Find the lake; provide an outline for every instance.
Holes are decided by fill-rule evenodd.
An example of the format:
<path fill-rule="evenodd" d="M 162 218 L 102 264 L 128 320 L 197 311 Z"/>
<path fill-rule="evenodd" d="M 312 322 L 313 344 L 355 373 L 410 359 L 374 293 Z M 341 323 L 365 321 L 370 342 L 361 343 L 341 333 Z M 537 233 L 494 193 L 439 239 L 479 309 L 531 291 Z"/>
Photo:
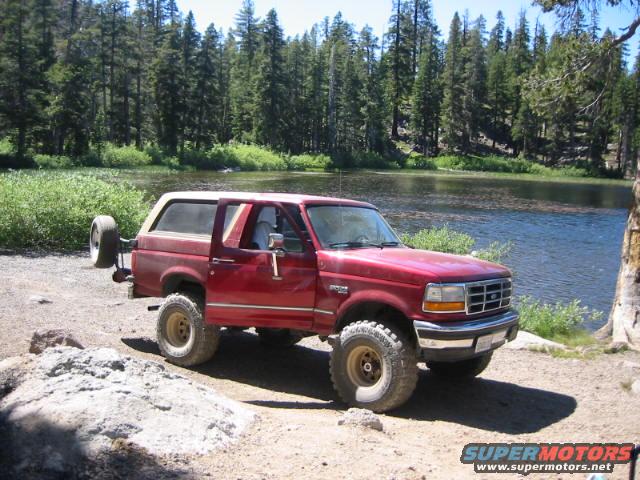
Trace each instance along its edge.
<path fill-rule="evenodd" d="M 631 193 L 631 184 L 616 184 L 526 180 L 474 175 L 411 174 L 399 172 L 353 172 L 340 174 L 277 172 L 265 173 L 172 172 L 168 173 L 125 173 L 124 177 L 155 196 L 171 190 L 222 190 L 302 193 L 345 197 L 371 202 L 380 209 L 393 227 L 399 232 L 413 233 L 423 228 L 447 224 L 454 229 L 468 233 L 477 240 L 476 248 L 483 248 L 493 241 L 513 241 L 513 249 L 505 262 L 515 273 L 515 295 L 528 295 L 551 303 L 580 299 L 583 305 L 605 312 L 604 323 L 612 304 L 620 258 L 620 251 Z M 601 325 L 588 325 L 595 329 Z"/>

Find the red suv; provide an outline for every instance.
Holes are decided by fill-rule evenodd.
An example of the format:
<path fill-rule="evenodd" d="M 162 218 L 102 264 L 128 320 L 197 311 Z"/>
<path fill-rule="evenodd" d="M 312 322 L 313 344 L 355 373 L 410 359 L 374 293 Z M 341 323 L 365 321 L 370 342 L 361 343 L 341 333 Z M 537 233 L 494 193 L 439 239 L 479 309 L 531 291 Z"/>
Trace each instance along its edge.
<path fill-rule="evenodd" d="M 213 192 L 177 192 L 163 195 L 150 213 L 135 240 L 121 240 L 112 217 L 96 217 L 91 228 L 91 255 L 95 266 L 106 269 L 115 265 L 114 281 L 130 281 L 129 298 L 166 297 L 158 312 L 157 335 L 160 351 L 172 363 L 188 367 L 208 361 L 216 352 L 222 327 L 255 328 L 263 343 L 276 346 L 291 346 L 305 336 L 318 335 L 333 347 L 330 357 L 331 378 L 338 395 L 348 404 L 381 412 L 400 406 L 411 396 L 418 378 L 417 363 L 423 361 L 434 374 L 446 377 L 474 377 L 486 368 L 494 350 L 516 336 L 519 316 L 511 308 L 512 284 L 510 271 L 502 266 L 473 258 L 407 248 L 373 205 L 351 200 L 294 194 Z M 131 269 L 123 268 L 121 252 L 126 245 L 132 248 Z"/>

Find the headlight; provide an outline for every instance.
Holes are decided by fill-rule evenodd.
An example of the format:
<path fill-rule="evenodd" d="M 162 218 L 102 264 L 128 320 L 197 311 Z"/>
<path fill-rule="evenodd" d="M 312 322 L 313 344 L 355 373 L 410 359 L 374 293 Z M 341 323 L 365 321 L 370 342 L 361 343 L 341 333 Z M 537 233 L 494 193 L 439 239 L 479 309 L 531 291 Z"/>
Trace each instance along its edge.
<path fill-rule="evenodd" d="M 465 285 L 428 284 L 426 288 L 423 303 L 423 310 L 426 312 L 464 312 L 466 307 L 465 296 Z"/>

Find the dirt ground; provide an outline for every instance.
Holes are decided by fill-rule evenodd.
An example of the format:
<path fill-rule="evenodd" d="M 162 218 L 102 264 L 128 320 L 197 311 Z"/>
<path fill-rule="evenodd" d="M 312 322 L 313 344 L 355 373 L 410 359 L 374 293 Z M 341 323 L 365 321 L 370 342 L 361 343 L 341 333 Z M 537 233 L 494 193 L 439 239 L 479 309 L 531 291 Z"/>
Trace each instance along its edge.
<path fill-rule="evenodd" d="M 27 352 L 32 331 L 43 328 L 68 328 L 86 346 L 111 346 L 126 354 L 166 363 L 168 367 L 243 403 L 261 417 L 242 439 L 231 447 L 200 458 L 195 456 L 160 460 L 169 470 L 180 466 L 178 477 L 258 479 L 300 478 L 416 479 L 427 478 L 479 478 L 471 466 L 460 464 L 461 447 L 470 442 L 640 442 L 640 397 L 629 392 L 629 380 L 640 377 L 640 371 L 627 366 L 629 362 L 640 362 L 640 354 L 631 352 L 600 356 L 592 360 L 556 359 L 547 354 L 500 349 L 481 378 L 465 383 L 449 383 L 436 380 L 422 366 L 417 389 L 409 403 L 397 411 L 381 416 L 384 432 L 336 424 L 346 406 L 337 401 L 328 373 L 329 346 L 311 337 L 291 349 L 277 350 L 262 347 L 254 334 L 226 332 L 214 360 L 191 370 L 170 366 L 160 357 L 154 338 L 156 312 L 148 312 L 145 306 L 160 302 L 153 299 L 130 301 L 126 299 L 126 284 L 113 284 L 110 271 L 93 269 L 86 255 L 3 255 L 0 259 L 4 279 L 0 286 L 0 360 Z M 610 478 L 626 478 L 628 466 L 618 466 Z M 533 475 L 538 478 L 587 478 L 580 475 L 551 476 Z M 509 478 L 503 474 L 488 478 Z"/>

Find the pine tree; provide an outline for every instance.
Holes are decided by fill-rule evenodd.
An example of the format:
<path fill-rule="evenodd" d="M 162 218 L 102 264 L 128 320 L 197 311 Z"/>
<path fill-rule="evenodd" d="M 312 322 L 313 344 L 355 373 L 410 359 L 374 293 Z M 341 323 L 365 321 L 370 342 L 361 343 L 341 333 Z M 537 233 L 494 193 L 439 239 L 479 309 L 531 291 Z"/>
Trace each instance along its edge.
<path fill-rule="evenodd" d="M 283 147 L 284 119 L 286 105 L 285 94 L 284 62 L 283 53 L 284 46 L 283 33 L 278 21 L 276 12 L 272 9 L 267 14 L 262 29 L 262 39 L 258 57 L 256 59 L 256 84 L 254 113 L 254 130 L 256 140 L 261 144 L 276 148 Z"/>
<path fill-rule="evenodd" d="M 416 141 L 424 155 L 437 153 L 437 126 L 440 113 L 441 93 L 439 77 L 440 70 L 438 41 L 435 26 L 433 26 L 426 40 L 421 52 L 417 79 L 414 85 L 412 103 L 412 124 L 416 137 Z"/>
<path fill-rule="evenodd" d="M 219 46 L 219 35 L 212 23 L 206 30 L 201 42 L 195 63 L 194 80 L 194 85 L 190 115 L 194 115 L 192 126 L 193 130 L 192 137 L 196 149 L 210 148 L 217 139 L 221 124 L 222 103 L 219 80 L 219 72 L 222 67 Z"/>
<path fill-rule="evenodd" d="M 29 17 L 31 10 L 27 0 L 7 0 L 3 7 L 3 15 L 0 21 L 0 86 L 0 127 L 11 132 L 17 149 L 16 153 L 18 161 L 22 164 L 26 162 L 25 157 L 28 145 L 30 131 L 38 122 L 38 111 L 41 103 L 40 92 L 43 81 L 43 73 L 38 67 L 38 51 L 34 31 L 30 26 Z"/>
<path fill-rule="evenodd" d="M 464 123 L 462 99 L 463 95 L 463 82 L 464 67 L 462 51 L 462 24 L 459 16 L 456 12 L 451 23 L 445 57 L 445 64 L 443 76 L 443 92 L 442 117 L 443 139 L 450 151 L 460 150 L 464 147 L 463 133 L 461 129 Z"/>
<path fill-rule="evenodd" d="M 182 126 L 181 122 L 185 108 L 185 100 L 182 94 L 184 82 L 182 60 L 182 33 L 179 23 L 171 26 L 165 37 L 164 42 L 158 52 L 157 58 L 154 64 L 154 94 L 157 107 L 157 115 L 156 124 L 158 143 L 171 154 L 176 154 L 181 141 Z"/>
<path fill-rule="evenodd" d="M 195 142 L 198 127 L 200 92 L 197 91 L 196 78 L 198 66 L 197 61 L 198 51 L 201 37 L 196 28 L 195 21 L 193 14 L 190 10 L 185 18 L 182 36 L 182 51 L 181 60 L 183 84 L 181 88 L 181 94 L 184 99 L 184 105 L 183 116 L 181 120 L 181 125 L 182 131 L 180 136 L 182 141 L 181 150 L 184 148 L 184 142 Z"/>
<path fill-rule="evenodd" d="M 463 62 L 463 81 L 462 116 L 463 120 L 462 147 L 463 151 L 468 151 L 478 135 L 485 118 L 484 106 L 486 99 L 486 86 L 487 78 L 483 34 L 485 27 L 484 17 L 480 17 L 475 22 L 474 26 L 467 35 L 467 42 L 462 50 Z"/>

